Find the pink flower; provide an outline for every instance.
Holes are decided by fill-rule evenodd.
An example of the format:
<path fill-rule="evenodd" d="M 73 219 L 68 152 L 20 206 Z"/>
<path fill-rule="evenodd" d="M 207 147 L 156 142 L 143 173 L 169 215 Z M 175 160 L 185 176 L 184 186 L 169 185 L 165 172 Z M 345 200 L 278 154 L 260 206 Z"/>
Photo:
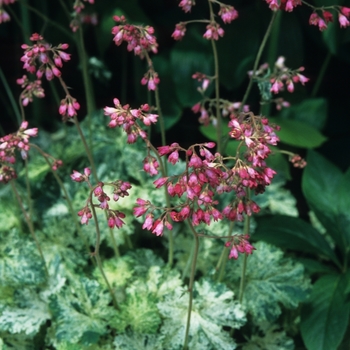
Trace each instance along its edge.
<path fill-rule="evenodd" d="M 151 156 L 147 156 L 144 160 L 143 162 L 144 164 L 143 168 L 145 172 L 149 173 L 152 177 L 152 175 L 157 175 L 158 173 L 159 164 L 157 160 L 153 157 Z"/>
<path fill-rule="evenodd" d="M 157 189 L 158 188 L 159 188 L 163 186 L 168 181 L 169 177 L 163 177 L 165 178 L 160 178 L 153 182 Z"/>
<path fill-rule="evenodd" d="M 349 17 L 350 17 L 350 7 L 341 7 L 341 11 L 344 16 Z"/>
<path fill-rule="evenodd" d="M 235 245 L 232 245 L 229 256 L 229 259 L 235 258 L 233 259 L 238 259 L 238 251 Z"/>
<path fill-rule="evenodd" d="M 163 222 L 159 219 L 157 219 L 154 223 L 151 229 L 152 229 L 152 233 L 156 234 L 157 236 L 161 236 L 163 234 L 164 226 Z"/>
<path fill-rule="evenodd" d="M 175 31 L 172 33 L 172 37 L 175 39 L 173 40 L 181 40 L 184 36 L 186 31 L 186 27 L 185 24 L 181 23 L 177 24 L 176 25 Z"/>
<path fill-rule="evenodd" d="M 171 164 L 176 164 L 178 162 L 179 158 L 179 154 L 177 150 L 176 150 L 170 154 L 168 158 L 168 162 L 173 163 Z"/>
<path fill-rule="evenodd" d="M 82 217 L 81 218 L 81 224 L 86 224 L 87 226 L 89 219 L 93 218 L 92 217 L 91 211 L 87 206 L 78 212 L 78 216 Z"/>
<path fill-rule="evenodd" d="M 10 17 L 8 13 L 2 8 L 0 8 L 0 24 L 3 23 L 10 21 Z"/>
<path fill-rule="evenodd" d="M 139 207 L 135 207 L 134 206 L 133 213 L 135 217 L 139 217 L 146 213 L 149 208 L 150 202 L 148 201 L 146 201 L 140 198 L 138 198 L 136 202 L 138 206 Z"/>
<path fill-rule="evenodd" d="M 179 3 L 179 8 L 180 6 L 185 13 L 186 13 L 191 11 L 191 7 L 195 4 L 194 0 L 181 0 L 180 5 Z"/>
<path fill-rule="evenodd" d="M 238 17 L 238 13 L 234 8 L 233 6 L 225 6 L 221 5 L 221 7 L 219 13 L 218 13 L 221 17 L 224 23 L 230 23 Z"/>
<path fill-rule="evenodd" d="M 207 29 L 203 36 L 205 38 L 209 40 L 210 39 L 218 40 L 220 35 L 220 37 L 223 37 L 224 33 L 224 30 L 216 23 L 212 23 L 206 26 Z"/>
<path fill-rule="evenodd" d="M 80 108 L 80 104 L 76 101 L 76 99 L 69 95 L 64 99 L 62 100 L 59 108 L 59 114 L 61 114 L 63 118 L 63 120 L 74 117 L 76 114 L 77 116 L 77 110 L 81 109 Z"/>
<path fill-rule="evenodd" d="M 148 214 L 146 217 L 145 221 L 142 227 L 144 229 L 151 230 L 153 226 L 153 216 L 152 214 Z"/>
<path fill-rule="evenodd" d="M 266 0 L 267 4 L 269 4 L 269 8 L 274 11 L 275 11 L 279 9 L 279 5 L 278 0 Z"/>
<path fill-rule="evenodd" d="M 86 177 L 77 171 L 73 170 L 73 174 L 70 175 L 72 180 L 76 182 L 81 182 L 86 181 Z"/>
<path fill-rule="evenodd" d="M 340 25 L 341 28 L 344 28 L 350 25 L 350 23 L 348 19 L 343 15 L 339 13 L 338 18 Z"/>

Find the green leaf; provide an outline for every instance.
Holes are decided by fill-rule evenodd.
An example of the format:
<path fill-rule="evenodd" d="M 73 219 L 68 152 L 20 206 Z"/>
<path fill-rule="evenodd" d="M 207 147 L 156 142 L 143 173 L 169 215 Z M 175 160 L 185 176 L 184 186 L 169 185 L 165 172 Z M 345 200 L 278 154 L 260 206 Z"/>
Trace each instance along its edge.
<path fill-rule="evenodd" d="M 28 285 L 40 285 L 46 281 L 46 277 L 44 263 L 41 258 L 33 241 L 26 237 L 20 235 L 16 229 L 14 229 L 9 233 L 0 235 L 0 278 L 2 285 L 6 286 L 21 287 Z"/>
<path fill-rule="evenodd" d="M 175 44 L 170 54 L 171 70 L 176 89 L 174 92 L 183 107 L 191 107 L 201 99 L 201 94 L 196 90 L 200 86 L 196 79 L 192 79 L 192 75 L 197 72 L 201 72 L 210 76 L 213 75 L 213 69 L 212 56 L 209 42 L 201 37 L 200 30 L 195 25 L 188 28 L 185 39 Z M 206 92 L 209 96 L 213 88 L 211 84 Z"/>
<path fill-rule="evenodd" d="M 280 180 L 279 182 L 277 178 L 268 186 L 263 194 L 253 195 L 252 199 L 259 205 L 261 209 L 266 209 L 267 213 L 286 215 L 296 217 L 298 216 L 298 211 L 296 207 L 296 200 L 289 190 L 284 188 L 285 182 Z"/>
<path fill-rule="evenodd" d="M 274 118 L 270 117 L 269 120 L 273 123 L 275 123 L 281 127 L 281 130 L 276 132 L 277 136 L 281 139 L 279 140 L 289 145 L 304 148 L 314 148 L 318 147 L 324 143 L 328 139 L 320 133 L 317 129 L 311 126 L 306 123 L 296 120 L 283 119 L 279 118 Z"/>
<path fill-rule="evenodd" d="M 53 325 L 56 337 L 58 342 L 68 342 L 73 344 L 77 343 L 87 345 L 97 343 L 101 335 L 106 334 L 109 320 L 115 315 L 115 311 L 109 306 L 110 300 L 110 295 L 105 292 L 97 282 L 83 277 L 83 278 L 71 280 L 69 285 L 58 294 L 51 296 L 49 306 L 53 316 Z"/>
<path fill-rule="evenodd" d="M 143 281 L 136 282 L 126 289 L 126 301 L 120 305 L 120 310 L 112 323 L 119 333 L 124 333 L 127 328 L 138 334 L 155 334 L 157 331 L 161 323 L 161 319 L 156 304 L 157 300 L 154 296 L 150 294 L 147 287 Z"/>
<path fill-rule="evenodd" d="M 16 298 L 17 299 L 17 305 L 5 307 L 2 311 L 0 317 L 0 330 L 16 334 L 23 333 L 27 335 L 33 336 L 39 332 L 41 325 L 51 318 L 47 305 L 44 301 L 39 299 L 36 293 L 28 289 L 20 291 Z"/>
<path fill-rule="evenodd" d="M 292 180 L 290 172 L 290 165 L 288 161 L 286 156 L 280 153 L 277 147 L 270 146 L 269 148 L 271 149 L 273 153 L 269 156 L 266 160 L 267 165 L 274 170 L 280 175 L 281 175 L 287 180 Z"/>
<path fill-rule="evenodd" d="M 213 141 L 217 141 L 217 130 L 215 126 L 211 124 L 207 126 L 200 126 L 199 130 L 200 128 L 201 133 L 209 139 Z M 230 129 L 227 125 L 227 123 L 223 123 L 222 128 L 222 135 L 228 135 Z"/>
<path fill-rule="evenodd" d="M 162 337 L 156 334 L 136 334 L 133 332 L 129 332 L 125 334 L 121 334 L 116 337 L 113 344 L 115 345 L 115 350 L 129 350 L 133 349 L 152 350 L 163 350 L 162 341 Z"/>
<path fill-rule="evenodd" d="M 265 321 L 274 322 L 282 312 L 280 304 L 287 308 L 296 308 L 300 302 L 307 298 L 310 288 L 310 284 L 308 280 L 304 275 L 304 269 L 302 264 L 296 263 L 291 259 L 283 258 L 283 252 L 278 248 L 263 242 L 259 242 L 254 245 L 256 249 L 252 255 L 247 258 L 246 281 L 243 299 L 243 304 L 252 315 L 255 323 Z M 239 286 L 241 266 L 243 262 L 244 256 L 240 256 L 237 262 L 231 262 L 227 264 L 227 272 L 226 276 L 231 286 Z"/>
<path fill-rule="evenodd" d="M 173 80 L 174 76 L 169 58 L 164 55 L 154 57 L 153 62 L 155 68 L 161 80 L 160 82 L 159 97 L 161 102 L 162 110 L 162 114 L 164 122 L 164 126 L 166 130 L 170 128 L 178 122 L 180 118 L 182 113 L 182 109 L 180 104 L 178 101 L 177 96 L 174 92 L 176 88 Z M 156 125 L 157 132 L 161 132 L 160 131 L 159 121 Z"/>
<path fill-rule="evenodd" d="M 309 224 L 298 218 L 287 216 L 276 215 L 272 216 L 266 216 L 257 218 L 257 228 L 252 237 L 257 240 L 262 240 L 286 249 L 290 249 L 313 254 L 317 256 L 320 255 L 328 258 L 337 263 L 339 263 L 337 257 L 323 236 Z"/>
<path fill-rule="evenodd" d="M 254 60 L 260 43 L 259 40 L 262 27 L 262 20 L 260 14 L 251 7 L 248 7 L 239 14 L 245 20 L 237 20 L 232 22 L 229 26 L 225 26 L 225 40 L 219 40 L 216 44 L 218 53 L 220 72 L 220 83 L 224 85 L 226 89 L 231 90 L 237 88 L 242 84 L 244 80 L 248 78 L 247 71 L 252 69 Z M 245 33 L 243 41 L 241 33 Z"/>
<path fill-rule="evenodd" d="M 307 99 L 298 104 L 292 105 L 291 107 L 283 109 L 281 113 L 281 118 L 286 119 L 293 120 L 297 120 L 317 129 L 320 130 L 324 127 L 327 119 L 327 100 L 323 98 L 315 98 L 313 99 Z"/>
<path fill-rule="evenodd" d="M 304 171 L 302 182 L 302 189 L 305 197 L 309 205 L 321 223 L 332 237 L 341 250 L 346 254 L 346 248 L 349 243 L 349 230 L 342 225 L 347 226 L 347 206 L 348 200 L 345 193 L 349 190 L 346 186 L 349 184 L 348 175 L 344 176 L 338 168 L 322 156 L 315 152 L 309 151 L 307 158 L 307 166 Z M 338 196 L 341 197 L 340 202 Z M 344 229 L 346 233 L 344 235 Z"/>
<path fill-rule="evenodd" d="M 277 325 L 272 325 L 264 323 L 259 325 L 259 330 L 260 330 L 257 334 L 253 334 L 247 343 L 243 345 L 242 350 L 294 350 L 294 343 L 292 339 L 287 336 L 285 331 L 278 330 L 281 328 Z M 260 334 L 263 333 L 263 336 Z"/>
<path fill-rule="evenodd" d="M 230 350 L 235 348 L 235 343 L 228 333 L 221 328 L 224 326 L 235 328 L 239 328 L 246 322 L 245 314 L 237 301 L 233 301 L 233 293 L 222 284 L 218 284 L 208 280 L 203 280 L 200 282 L 195 282 L 195 289 L 189 334 L 189 348 L 195 350 L 205 349 L 212 350 Z M 185 332 L 187 319 L 188 297 L 189 295 L 184 288 L 177 288 L 173 294 L 167 296 L 164 301 L 157 304 L 160 312 L 165 319 L 160 333 L 164 336 L 164 349 L 173 350 L 182 348 L 185 336 Z"/>
<path fill-rule="evenodd" d="M 349 212 L 350 204 L 350 198 L 349 194 L 350 184 L 350 167 L 344 175 L 337 189 L 335 196 L 337 199 L 337 224 L 338 228 L 341 233 L 341 237 L 343 237 L 343 244 L 350 248 L 350 210 Z"/>
<path fill-rule="evenodd" d="M 126 300 L 120 304 L 120 311 L 113 321 L 113 324 L 119 332 L 124 333 L 126 329 L 130 329 L 136 334 L 155 334 L 159 328 L 161 321 L 160 315 L 156 305 L 160 301 L 168 294 L 173 292 L 177 288 L 183 284 L 177 271 L 158 266 L 151 266 L 146 274 L 141 275 L 133 282 L 129 284 L 125 291 L 126 296 Z"/>
<path fill-rule="evenodd" d="M 309 301 L 303 306 L 301 316 L 301 333 L 306 346 L 308 350 L 336 350 L 340 344 L 347 329 L 349 320 L 350 304 L 345 302 L 345 290 L 347 282 L 350 277 L 350 273 L 341 275 L 327 275 L 320 278 L 315 284 Z"/>

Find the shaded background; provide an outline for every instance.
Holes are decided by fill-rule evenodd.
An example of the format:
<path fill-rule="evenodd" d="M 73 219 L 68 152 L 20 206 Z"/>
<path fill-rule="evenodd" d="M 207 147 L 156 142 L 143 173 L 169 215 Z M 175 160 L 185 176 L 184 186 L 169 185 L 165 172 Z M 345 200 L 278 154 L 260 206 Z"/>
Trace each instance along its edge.
<path fill-rule="evenodd" d="M 204 24 L 188 25 L 185 38 L 179 43 L 170 38 L 177 22 L 208 17 L 206 2 L 198 1 L 190 14 L 185 14 L 178 6 L 178 0 L 133 0 L 111 3 L 96 1 L 95 5 L 85 4 L 85 13 L 96 13 L 99 21 L 97 26 L 83 25 L 86 49 L 90 58 L 97 58 L 94 64 L 89 65 L 95 92 L 97 109 L 112 104 L 113 97 L 118 97 L 121 101 L 136 107 L 151 99 L 145 87 L 140 85 L 140 81 L 147 68 L 144 62 L 126 50 L 125 44 L 118 47 L 112 42 L 111 28 L 116 24 L 112 19 L 112 14 L 125 14 L 130 23 L 152 24 L 159 44 L 159 54 L 152 56 L 161 80 L 160 87 L 162 108 L 166 119 L 168 142 L 176 141 L 185 146 L 205 139 L 198 129 L 198 117 L 191 112 L 190 107 L 200 100 L 200 95 L 196 90 L 197 84 L 190 77 L 196 70 L 213 75 L 213 66 L 210 42 L 202 38 L 205 28 Z M 323 33 L 307 23 L 312 10 L 305 6 L 299 6 L 291 13 L 282 13 L 275 25 L 261 62 L 273 64 L 279 55 L 286 56 L 286 65 L 292 68 L 305 67 L 305 75 L 311 79 L 304 87 L 298 85 L 293 95 L 285 92 L 280 95 L 292 103 L 298 103 L 310 97 L 326 99 L 327 118 L 321 132 L 329 139 L 317 150 L 345 171 L 350 164 L 350 97 L 350 29 L 340 29 L 337 20 Z M 69 29 L 69 20 L 58 1 L 45 2 L 38 0 L 21 0 L 6 8 L 12 17 L 11 22 L 0 24 L 0 66 L 16 100 L 21 91 L 14 81 L 25 73 L 20 60 L 23 51 L 19 46 L 28 40 L 31 33 L 38 32 L 44 36 L 45 40 L 55 45 L 66 41 L 70 46 L 68 52 L 72 54 L 71 61 L 64 63 L 61 75 L 71 89 L 71 93 L 81 104 L 78 118 L 83 119 L 86 112 L 83 82 L 73 33 Z M 264 0 L 232 0 L 225 2 L 235 6 L 239 13 L 239 18 L 229 25 L 223 25 L 225 36 L 218 41 L 222 97 L 234 101 L 241 101 L 248 82 L 247 73 L 252 67 L 255 56 L 272 14 Z M 31 126 L 37 126 L 53 133 L 61 126 L 61 118 L 58 112 L 58 102 L 65 96 L 61 88 L 54 79 L 53 82 L 42 82 L 47 98 L 36 101 L 26 108 L 26 114 Z M 18 125 L 4 85 L 1 81 L 0 97 L 1 133 L 8 133 L 17 129 Z M 259 112 L 259 92 L 256 87 L 247 101 L 255 113 Z M 309 2 L 314 5 L 345 4 L 341 1 L 320 1 Z M 279 116 L 273 107 L 266 110 L 269 116 Z M 71 8 L 71 2 L 66 1 L 67 8 Z M 305 155 L 306 149 L 297 150 Z M 36 11 L 40 11 L 44 16 L 38 16 Z M 62 28 L 55 26 L 53 22 L 58 23 Z M 158 142 L 156 134 L 153 139 Z"/>

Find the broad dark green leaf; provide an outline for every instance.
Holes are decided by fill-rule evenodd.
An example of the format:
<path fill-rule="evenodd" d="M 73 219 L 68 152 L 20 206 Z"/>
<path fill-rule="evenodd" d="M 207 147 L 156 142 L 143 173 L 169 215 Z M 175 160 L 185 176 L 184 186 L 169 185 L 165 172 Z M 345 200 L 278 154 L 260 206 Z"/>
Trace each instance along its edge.
<path fill-rule="evenodd" d="M 283 109 L 280 116 L 284 119 L 299 120 L 297 121 L 303 122 L 319 130 L 323 128 L 326 122 L 327 116 L 327 100 L 323 98 L 316 98 L 312 99 L 307 99 L 298 104 L 293 105 L 289 108 Z"/>
<path fill-rule="evenodd" d="M 345 290 L 350 273 L 340 275 L 335 274 L 323 276 L 315 284 L 309 301 L 303 306 L 301 316 L 301 332 L 305 345 L 308 350 L 336 350 L 341 342 L 347 329 L 349 320 L 350 304 L 346 302 Z"/>
<path fill-rule="evenodd" d="M 335 254 L 323 236 L 309 224 L 298 218 L 280 215 L 257 217 L 257 228 L 253 236 L 253 239 L 262 240 L 280 247 L 323 256 L 328 258 L 338 264 L 338 260 Z"/>
<path fill-rule="evenodd" d="M 283 177 L 287 180 L 291 180 L 290 167 L 289 163 L 286 156 L 280 153 L 277 147 L 269 146 L 272 151 L 272 153 L 266 160 L 267 165 L 274 170 L 279 174 L 284 176 Z"/>
<path fill-rule="evenodd" d="M 346 206 L 348 202 L 346 195 L 348 192 L 347 184 L 349 180 L 343 180 L 343 175 L 338 168 L 318 153 L 309 150 L 307 158 L 307 165 L 304 171 L 302 182 L 302 190 L 310 207 L 327 231 L 333 238 L 340 249 L 345 253 L 347 245 L 341 224 L 344 217 L 343 213 L 339 216 L 338 214 L 339 202 L 338 193 L 346 191 L 342 195 L 341 201 L 345 207 L 341 210 L 346 210 Z"/>
<path fill-rule="evenodd" d="M 336 270 L 331 266 L 329 264 L 327 265 L 321 261 L 307 258 L 295 258 L 295 260 L 303 264 L 305 268 L 305 269 L 310 275 L 315 274 L 329 274 L 336 273 Z"/>
<path fill-rule="evenodd" d="M 153 61 L 155 69 L 160 77 L 160 84 L 159 93 L 161 108 L 162 115 L 164 119 L 164 123 L 165 129 L 171 128 L 180 118 L 182 113 L 182 109 L 178 100 L 176 94 L 173 93 L 176 89 L 173 79 L 173 74 L 170 63 L 168 57 L 158 55 L 154 57 Z M 156 129 L 160 132 L 160 124 L 159 121 L 156 125 Z"/>
<path fill-rule="evenodd" d="M 217 141 L 217 128 L 211 124 L 207 126 L 200 126 L 200 132 L 209 139 L 213 141 Z M 224 137 L 228 135 L 230 128 L 228 127 L 226 122 L 224 121 L 222 124 L 222 136 Z"/>
<path fill-rule="evenodd" d="M 259 39 L 262 28 L 261 22 L 262 22 L 261 16 L 259 12 L 255 11 L 251 8 L 247 8 L 246 10 L 239 13 L 239 20 L 233 21 L 230 25 L 223 28 L 225 31 L 224 39 L 218 40 L 217 44 L 220 72 L 220 83 L 224 85 L 226 89 L 231 89 L 239 87 L 247 77 L 247 72 L 252 69 L 254 60 L 261 40 Z"/>
<path fill-rule="evenodd" d="M 197 27 L 193 26 L 187 29 L 185 38 L 181 41 L 176 43 L 170 54 L 171 70 L 176 89 L 171 93 L 175 93 L 183 107 L 191 107 L 201 99 L 201 96 L 197 89 L 200 85 L 197 80 L 192 79 L 192 75 L 197 72 L 200 72 L 212 76 L 214 73 L 212 53 L 210 43 L 202 37 Z M 211 83 L 206 93 L 210 96 L 210 92 L 213 88 Z"/>
<path fill-rule="evenodd" d="M 318 153 L 313 151 L 309 151 L 306 159 L 307 165 L 304 171 L 302 181 L 302 188 L 304 196 L 313 209 L 315 208 L 326 213 L 330 213 L 335 214 L 338 200 L 335 195 L 338 185 L 342 179 L 342 174 L 339 168 L 338 168 Z"/>
<path fill-rule="evenodd" d="M 350 187 L 350 167 L 344 175 L 340 183 L 335 194 L 336 199 L 337 203 L 337 217 L 336 215 L 337 225 L 339 230 L 342 234 L 343 239 L 344 239 L 343 243 L 346 247 L 350 247 L 350 197 L 349 193 Z"/>
<path fill-rule="evenodd" d="M 277 134 L 281 141 L 289 145 L 304 148 L 313 148 L 317 147 L 321 145 L 326 141 L 326 137 L 321 134 L 317 129 L 311 126 L 306 123 L 296 120 L 269 118 L 271 122 L 275 123 L 281 127 L 281 130 L 277 132 Z"/>

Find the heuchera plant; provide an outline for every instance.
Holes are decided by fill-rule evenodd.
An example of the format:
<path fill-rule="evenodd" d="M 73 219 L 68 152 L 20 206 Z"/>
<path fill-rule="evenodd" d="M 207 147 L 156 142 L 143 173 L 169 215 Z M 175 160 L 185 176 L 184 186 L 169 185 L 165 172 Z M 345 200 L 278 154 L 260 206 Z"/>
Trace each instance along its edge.
<path fill-rule="evenodd" d="M 213 73 L 192 71 L 187 78 L 198 83 L 198 100 L 191 108 L 208 140 L 183 146 L 178 142 L 167 142 L 166 123 L 161 104 L 162 74 L 156 70 L 159 45 L 155 28 L 146 24 L 132 24 L 125 14 L 114 15 L 111 40 L 117 46 L 122 46 L 146 63 L 140 84 L 147 88 L 149 98 L 138 107 L 122 102 L 122 97 L 113 97 L 113 104 L 103 108 L 98 121 L 113 130 L 103 132 L 111 138 L 118 138 L 120 151 L 135 148 L 138 158 L 122 160 L 124 167 L 139 160 L 138 169 L 154 179 L 152 184 L 135 180 L 136 174 L 116 178 L 104 173 L 95 152 L 99 153 L 98 137 L 103 134 L 93 128 L 95 108 L 83 37 L 82 24 L 97 24 L 97 14 L 85 14 L 85 6 L 94 5 L 94 0 L 74 1 L 69 25 L 79 51 L 87 104 L 87 120 L 81 123 L 78 118 L 82 104 L 75 95 L 74 88 L 66 85 L 63 65 L 71 61 L 72 55 L 68 43 L 52 44 L 44 39 L 44 33 L 32 33 L 29 43 L 20 45 L 24 53 L 20 59 L 27 74 L 16 80 L 21 88 L 19 130 L 0 137 L 0 183 L 10 185 L 41 259 L 40 265 L 20 290 L 21 282 L 13 279 L 7 271 L 21 276 L 28 261 L 19 266 L 11 262 L 21 255 L 27 243 L 30 259 L 37 259 L 33 244 L 20 237 L 22 233 L 11 229 L 3 237 L 10 259 L 5 249 L 1 254 L 0 273 L 6 275 L 3 293 L 9 296 L 0 302 L 0 348 L 27 348 L 45 333 L 40 343 L 51 348 L 76 349 L 130 349 L 143 348 L 158 349 L 233 349 L 240 341 L 242 349 L 273 348 L 288 349 L 293 347 L 293 342 L 284 331 L 277 332 L 281 308 L 295 308 L 309 296 L 310 281 L 304 274 L 304 264 L 283 257 L 281 249 L 262 242 L 254 243 L 255 215 L 270 209 L 258 197 L 269 196 L 269 187 L 278 173 L 269 160 L 277 154 L 286 154 L 294 167 L 303 168 L 308 164 L 300 155 L 288 150 L 280 150 L 276 147 L 283 136 L 279 120 L 265 115 L 247 102 L 255 82 L 259 90 L 261 106 L 274 104 L 278 112 L 292 105 L 278 94 L 285 91 L 292 93 L 309 81 L 304 67 L 290 68 L 285 65 L 289 58 L 277 56 L 273 65 L 261 62 L 262 54 L 278 14 L 295 11 L 302 6 L 310 8 L 309 24 L 317 26 L 323 32 L 336 15 L 341 29 L 350 26 L 350 8 L 338 5 L 318 7 L 301 0 L 266 0 L 261 2 L 273 12 L 251 69 L 247 72 L 248 84 L 241 100 L 228 100 L 222 96 L 217 42 L 225 39 L 225 26 L 240 19 L 239 8 L 214 0 L 206 1 L 208 18 L 195 19 L 195 8 L 199 3 L 192 0 L 181 0 L 178 5 L 191 19 L 177 23 L 171 37 L 176 41 L 185 41 L 192 25 L 200 25 L 203 40 L 210 42 L 213 60 Z M 55 79 L 64 91 L 56 108 L 64 123 L 73 123 L 79 135 L 84 161 L 60 160 L 45 151 L 55 154 L 55 148 L 45 149 L 42 142 L 32 143 L 31 137 L 38 137 L 38 127 L 30 127 L 24 111 L 35 99 L 48 97 L 44 87 Z M 40 155 L 55 179 L 66 209 L 65 215 L 72 214 L 67 226 L 74 231 L 69 239 L 62 232 L 63 243 L 58 243 L 65 220 L 57 224 L 57 233 L 47 233 L 35 214 L 31 189 L 30 168 L 32 148 Z M 146 230 L 166 241 L 168 257 L 167 266 L 154 251 L 136 249 L 126 233 L 121 239 L 115 230 L 127 230 L 128 224 L 132 231 Z M 322 329 L 319 323 L 311 324 L 314 317 L 302 315 L 302 336 L 308 349 L 335 349 L 342 341 L 346 328 L 337 333 L 333 344 L 313 341 L 311 335 Z M 176 257 L 180 240 L 186 252 L 188 237 L 192 237 L 192 246 L 182 271 Z M 0 23 L 9 21 L 15 1 L 0 0 Z M 346 273 L 347 261 L 342 265 L 324 239 L 321 251 Z M 212 256 L 207 261 L 201 256 L 200 241 L 211 241 Z M 284 248 L 290 247 L 261 232 L 258 219 L 257 237 Z M 154 141 L 152 133 L 156 126 L 161 133 L 161 146 Z M 52 240 L 60 253 L 50 252 L 47 237 Z M 197 266 L 210 266 L 201 279 Z M 25 312 L 33 308 L 38 314 L 31 320 Z M 115 257 L 105 252 L 103 243 L 112 247 Z M 348 306 L 341 318 L 347 323 L 350 311 Z M 109 146 L 107 164 L 116 155 Z M 128 250 L 122 255 L 118 247 L 126 242 Z M 350 291 L 341 277 L 343 294 Z M 18 315 L 19 309 L 25 314 L 22 326 Z M 18 347 L 17 335 L 23 337 L 23 347 Z M 318 288 L 311 301 L 317 306 Z M 318 205 L 310 199 L 312 209 L 317 213 Z M 314 241 L 321 240 L 318 233 L 313 232 Z M 91 263 L 87 264 L 86 251 L 90 253 Z M 48 220 L 49 214 L 42 214 L 42 221 Z M 79 253 L 68 252 L 74 245 Z M 237 330 L 244 325 L 245 329 L 237 336 Z M 18 152 L 21 156 L 23 169 L 19 165 Z M 69 12 L 62 0 L 63 11 Z M 68 173 L 76 186 L 68 181 Z M 69 140 L 71 149 L 77 147 Z M 328 278 L 335 285 L 335 278 Z"/>

